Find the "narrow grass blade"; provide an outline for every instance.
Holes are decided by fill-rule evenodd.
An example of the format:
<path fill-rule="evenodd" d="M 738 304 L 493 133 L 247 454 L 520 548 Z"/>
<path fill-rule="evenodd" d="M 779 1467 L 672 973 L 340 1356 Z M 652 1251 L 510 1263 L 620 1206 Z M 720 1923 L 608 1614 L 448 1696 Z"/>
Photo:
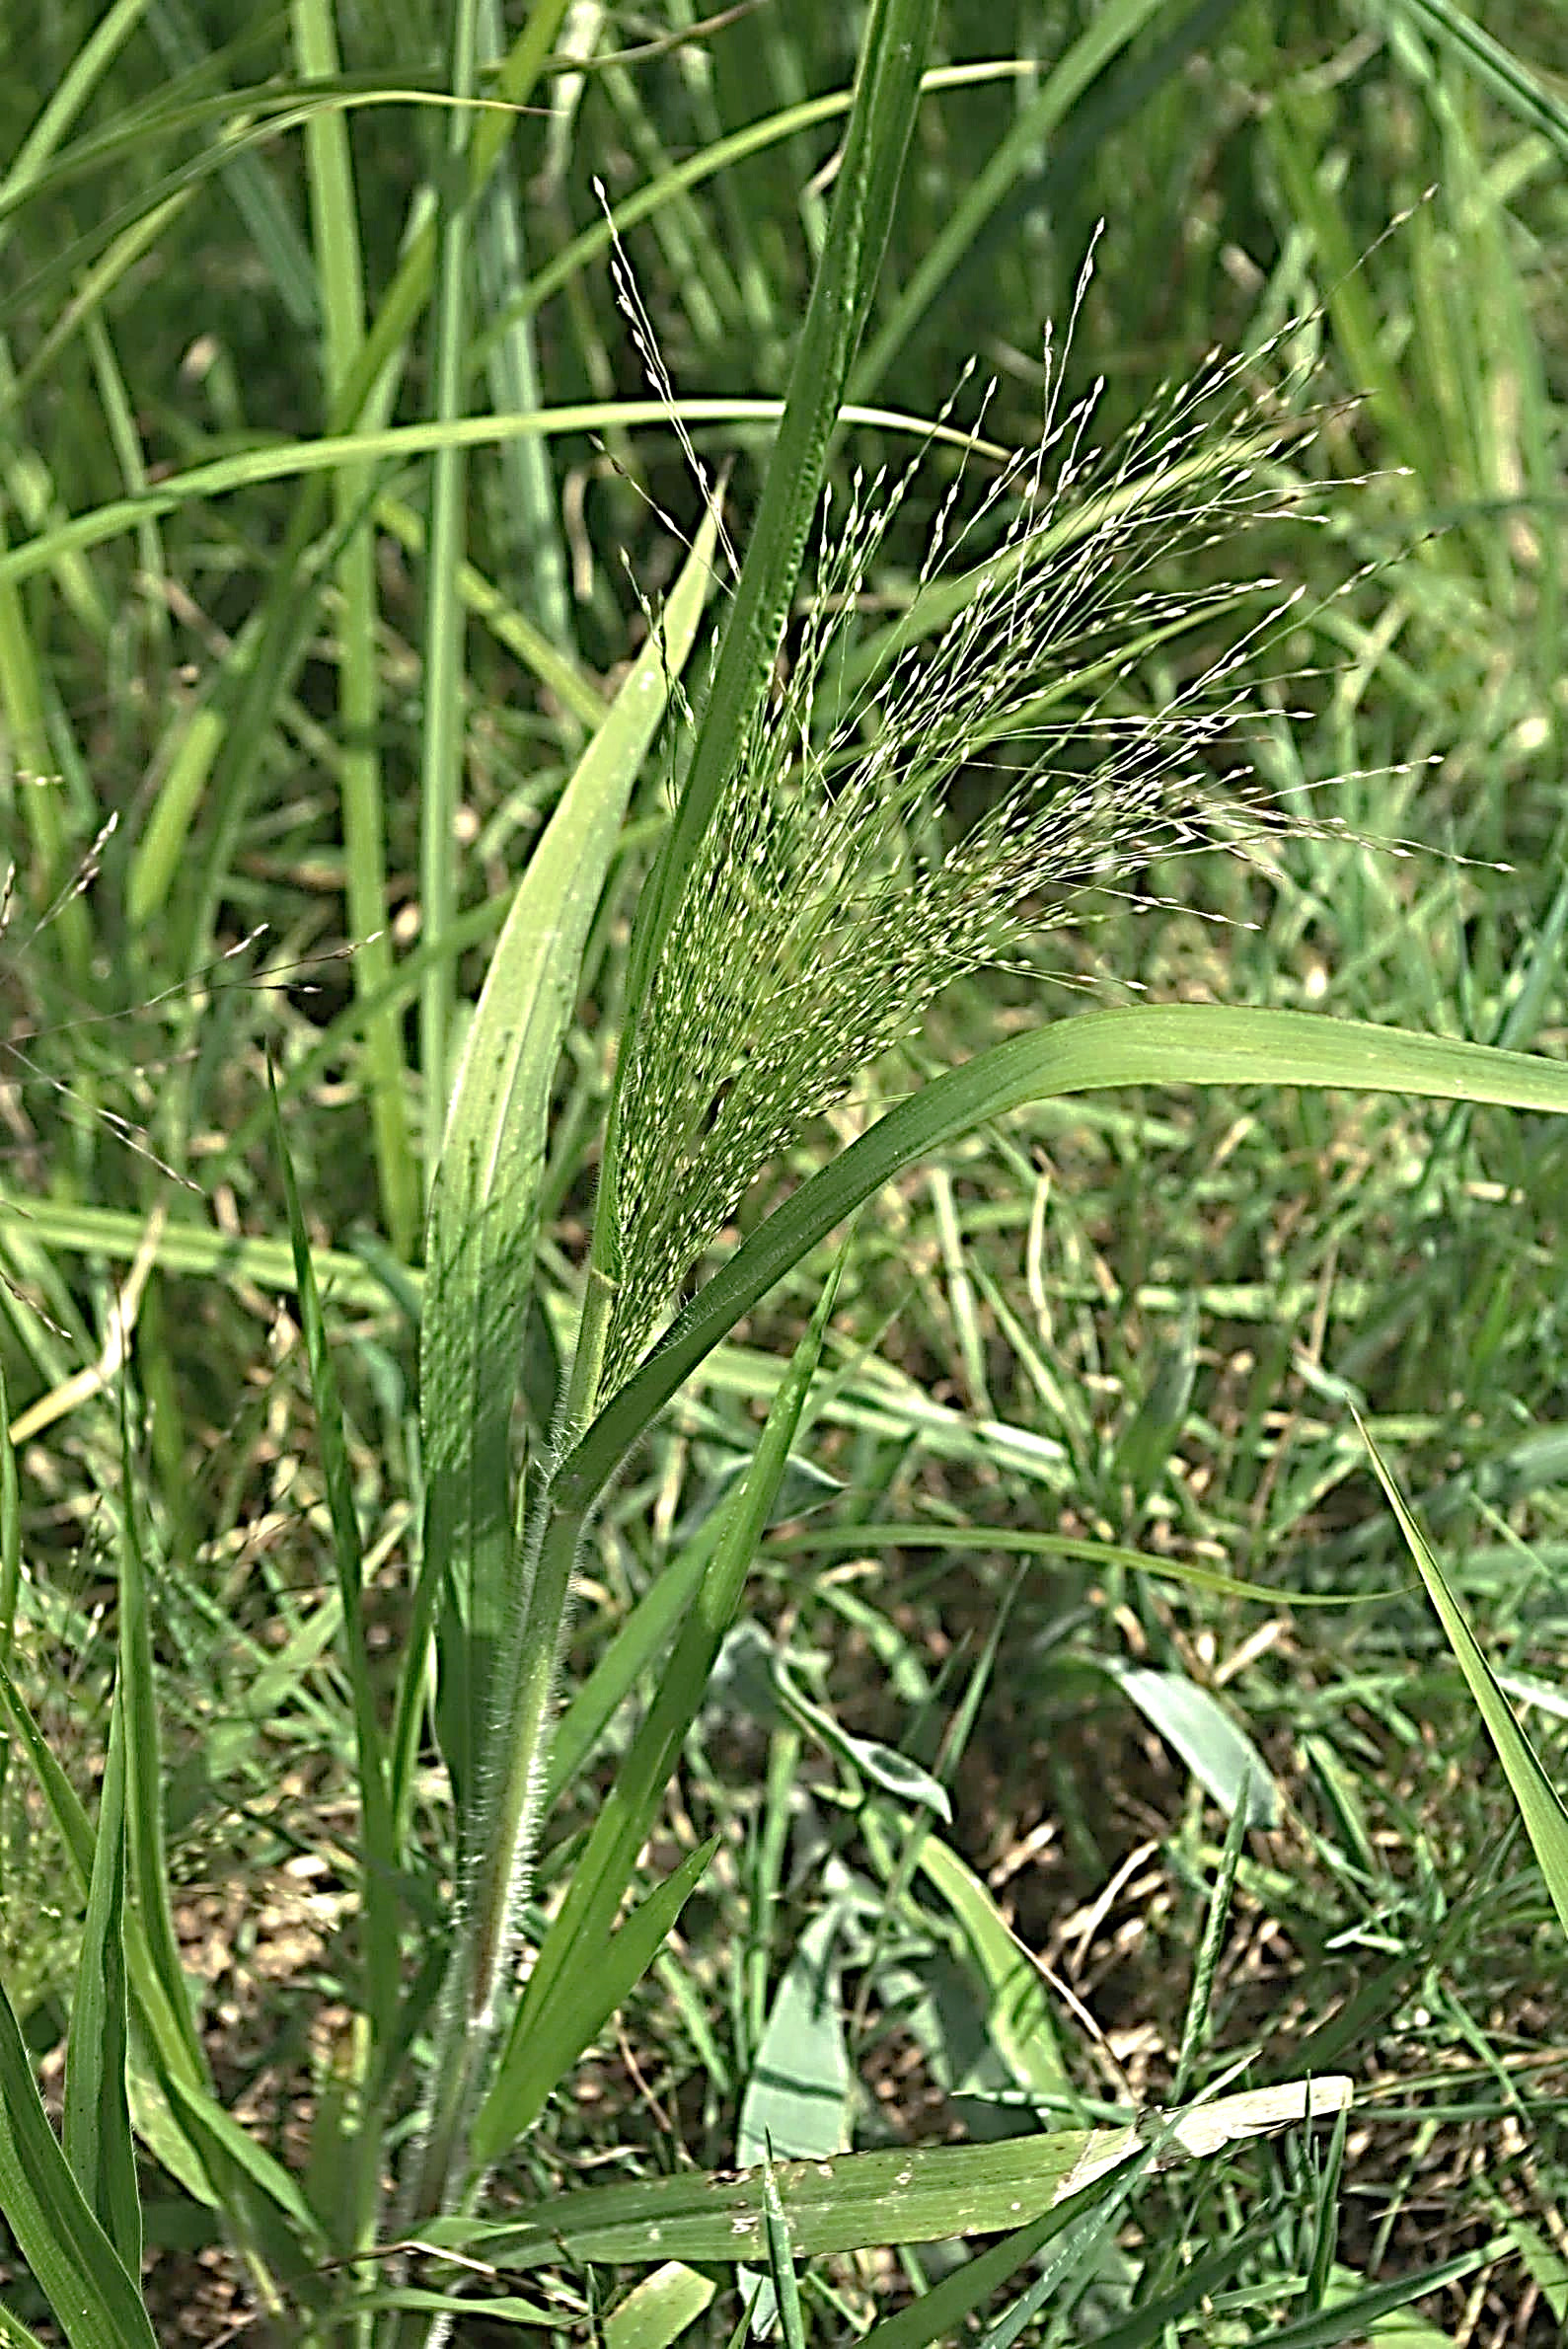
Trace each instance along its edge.
<path fill-rule="evenodd" d="M 8 1394 L 3 1368 L 0 1364 L 0 1669 L 8 1672 L 14 1656 L 17 1604 L 21 1586 L 21 1517 L 20 1494 Z M 0 1738 L 0 1791 L 4 1787 L 13 1748 L 11 1737 Z M 4 1887 L 3 1869 L 0 1865 L 0 1894 Z"/>
<path fill-rule="evenodd" d="M 557 647 L 569 651 L 572 641 L 567 566 L 550 452 L 542 441 L 532 438 L 506 442 L 500 456 L 494 505 L 498 543 L 498 567 L 516 604 L 525 610 Z M 523 209 L 516 185 L 508 174 L 492 175 L 478 204 L 474 235 L 483 309 L 495 317 L 528 274 Z M 491 407 L 500 413 L 517 413 L 542 406 L 541 379 L 531 321 L 516 318 L 490 341 L 485 357 Z M 498 55 L 504 45 L 499 0 L 480 0 L 479 27 L 482 51 Z"/>
<path fill-rule="evenodd" d="M 562 1467 L 558 1489 L 585 1507 L 664 1402 L 734 1326 L 836 1226 L 887 1182 L 953 1139 L 1030 1100 L 1135 1084 L 1306 1086 L 1416 1095 L 1568 1113 L 1568 1068 L 1541 1057 L 1291 1011 L 1188 1005 L 1148 1007 L 1083 1015 L 998 1045 L 905 1099 L 801 1187 L 743 1244 L 578 1441 Z"/>
<path fill-rule="evenodd" d="M 242 146 L 220 165 L 225 185 L 297 333 L 311 335 L 318 327 L 319 288 L 311 258 L 291 211 L 261 156 Z M 211 53 L 187 8 L 187 0 L 151 0 L 148 25 L 172 74 L 192 76 L 208 90 L 222 61 Z M 313 115 L 308 128 L 333 117 L 325 108 Z M 336 74 L 336 54 L 322 72 Z"/>
<path fill-rule="evenodd" d="M 363 1935 L 364 2008 L 375 2044 L 384 2048 L 393 2037 L 400 1985 L 400 1943 L 397 1893 L 400 1852 L 391 1803 L 387 1755 L 378 1719 L 364 1629 L 364 1573 L 357 1513 L 340 1401 L 299 1193 L 282 1119 L 274 1101 L 274 1139 L 294 1253 L 301 1325 L 309 1363 L 338 1586 L 340 1637 L 353 1709 L 356 1769 L 362 1840 L 359 1909 Z"/>
<path fill-rule="evenodd" d="M 357 947 L 351 965 L 356 994 L 376 997 L 393 975 L 392 947 L 387 932 L 386 836 L 379 742 L 381 719 L 375 540 L 368 509 L 373 484 L 367 469 L 345 466 L 333 476 L 334 516 L 339 539 L 338 698 L 347 922 Z M 305 132 L 312 223 L 318 259 L 328 412 L 351 375 L 363 345 L 365 306 L 356 192 L 346 122 L 340 112 L 323 110 L 308 121 Z M 387 1231 L 400 1256 L 412 1260 L 419 1219 L 420 1187 L 408 1127 L 401 1024 L 389 1006 L 366 1018 L 369 1090 L 381 1203 Z M 294 42 L 303 75 L 331 78 L 340 67 L 332 0 L 293 0 Z"/>
<path fill-rule="evenodd" d="M 465 634 L 457 581 L 466 547 L 467 455 L 461 443 L 448 440 L 432 456 L 423 617 L 419 798 L 421 927 L 428 942 L 440 948 L 456 912 L 456 819 L 465 752 Z M 431 385 L 431 418 L 444 426 L 464 413 L 473 203 L 466 166 L 470 130 L 461 109 L 453 110 L 439 188 Z M 455 960 L 437 950 L 421 980 L 419 1012 L 420 1071 L 427 1098 L 438 1106 L 447 1100 L 446 1069 L 455 1000 Z M 454 99 L 469 100 L 476 88 L 478 0 L 457 0 L 450 14 L 450 86 Z"/>
<path fill-rule="evenodd" d="M 170 2013 L 155 1974 L 139 1920 L 128 1914 L 124 1920 L 128 1976 L 141 2044 L 132 2046 L 131 2088 L 139 2135 L 196 2201 L 217 2208 L 221 2197 L 209 2174 L 200 2142 L 186 2131 L 177 2117 L 164 2082 L 189 2060 L 177 2018 Z M 95 1853 L 95 1830 L 80 1800 L 25 1704 L 7 1669 L 0 1665 L 0 1712 L 9 1735 L 26 1758 L 63 1847 L 76 1888 L 85 1896 L 91 1883 Z"/>
<path fill-rule="evenodd" d="M 1021 108 L 1008 135 L 968 182 L 951 217 L 901 287 L 891 313 L 854 370 L 852 396 L 858 402 L 868 398 L 921 321 L 933 306 L 944 283 L 964 260 L 992 213 L 1002 204 L 1021 174 L 1033 169 L 1040 150 L 1092 80 L 1119 54 L 1162 5 L 1164 0 L 1109 0 L 1052 68 L 1027 106 Z"/>
<path fill-rule="evenodd" d="M 1393 2349 L 1413 2339 L 1419 2344 L 1432 2337 L 1418 2319 L 1414 2333 L 1403 2324 L 1388 2321 L 1414 2302 L 1473 2275 L 1482 2267 L 1514 2258 L 1513 2247 L 1505 2235 L 1430 2268 L 1382 2285 L 1353 2290 L 1316 2313 L 1279 2327 L 1268 2335 L 1278 2349 L 1341 2349 L 1342 2343 L 1358 2349 L 1362 2343 L 1385 2338 Z"/>
<path fill-rule="evenodd" d="M 476 2134 L 478 2142 L 505 2143 L 523 2126 L 517 2115 L 539 2110 L 556 2080 L 536 2048 L 553 2000 L 574 1996 L 574 1986 L 600 1962 L 598 1952 L 623 1900 L 689 1727 L 705 1698 L 714 1660 L 734 1614 L 804 1412 L 837 1290 L 837 1277 L 829 1281 L 770 1410 L 746 1483 L 734 1499 L 655 1698 L 574 1866 L 568 1891 L 541 1945 Z M 508 1770 L 520 1778 L 533 1774 L 537 1757 L 507 1758 Z"/>
<path fill-rule="evenodd" d="M 10 2000 L 0 1988 L 0 2211 L 72 2349 L 156 2349 L 156 2340 L 138 2288 L 91 2209 L 48 2123 Z"/>
<path fill-rule="evenodd" d="M 145 2018 L 160 2086 L 216 2186 L 223 2206 L 265 2296 L 275 2298 L 275 2277 L 300 2275 L 325 2252 L 321 2235 L 283 2166 L 253 2141 L 216 2100 L 196 2031 L 175 1932 L 164 1828 L 164 1793 L 145 1555 L 140 1535 L 135 1458 L 131 1450 L 127 1401 L 122 1398 L 119 1572 L 119 1688 L 125 1727 L 128 1878 L 135 1898 L 136 1934 L 126 1937 L 129 1974 L 139 2015 Z M 259 2199 L 249 2194 L 245 2180 L 261 2188 Z"/>
<path fill-rule="evenodd" d="M 1471 1629 L 1462 1606 L 1405 1503 L 1386 1465 L 1364 1424 L 1358 1420 L 1371 1460 L 1505 1771 L 1561 1925 L 1568 1932 L 1568 1811 L 1503 1692 Z"/>
<path fill-rule="evenodd" d="M 1432 36 L 1438 43 L 1473 73 L 1516 117 L 1550 140 L 1561 159 L 1568 159 L 1568 107 L 1545 78 L 1451 0 L 1392 0 L 1391 10 Z"/>
<path fill-rule="evenodd" d="M 512 1524 L 509 1423 L 533 1272 L 538 1187 L 544 1166 L 552 1083 L 578 988 L 581 958 L 633 788 L 666 705 L 669 688 L 690 657 L 710 577 L 714 524 L 702 529 L 662 616 L 593 736 L 531 858 L 496 946 L 458 1068 L 430 1202 L 420 1362 L 420 1405 L 427 1505 L 423 1556 L 394 1741 L 395 1807 L 401 1817 L 409 1797 L 423 1699 L 427 1629 L 448 1577 L 462 1618 L 461 1647 L 443 1659 L 449 1678 L 441 1718 L 444 1749 L 462 1801 L 472 1790 L 488 1700 L 488 1674 L 508 1602 Z"/>
<path fill-rule="evenodd" d="M 495 2160 L 530 2127 L 547 2099 L 649 1969 L 718 1849 L 716 1837 L 706 1842 L 633 1911 L 621 1928 L 598 1949 L 593 1968 L 566 1985 L 537 2012 L 529 2035 L 514 2040 L 518 2060 L 501 2069 L 472 2131 L 470 2153 L 480 2169 Z"/>
<path fill-rule="evenodd" d="M 761 2160 L 769 2280 L 766 2291 L 752 2304 L 751 2320 L 753 2334 L 772 2333 L 777 2325 L 786 2349 L 805 2349 L 805 2333 L 798 2277 L 790 2238 L 788 2220 L 778 2185 L 771 2157 L 765 2150 Z"/>
<path fill-rule="evenodd" d="M 122 1708 L 116 1695 L 102 1787 L 95 1851 L 67 2040 L 63 2132 L 65 2156 L 82 2191 L 130 2277 L 140 2277 L 142 2223 L 127 2092 L 128 2002 L 124 1942 L 125 1812 L 125 1740 Z"/>
<path fill-rule="evenodd" d="M 118 1604 L 118 1705 L 124 1720 L 128 1872 L 150 1963 L 169 2018 L 176 2024 L 187 2077 L 205 2078 L 204 2060 L 193 2022 L 173 1921 L 164 1823 L 164 1777 L 160 1744 L 146 1563 L 139 1524 L 137 1466 L 131 1446 L 128 1397 L 121 1391 L 121 1486 Z"/>
<path fill-rule="evenodd" d="M 1186 2099 L 1198 2054 L 1208 2038 L 1211 2025 L 1211 2004 L 1249 1818 L 1249 1803 L 1238 1802 L 1232 1806 L 1219 1866 L 1209 1900 L 1202 1938 L 1197 1952 L 1172 2085 L 1172 2100 L 1178 2104 Z"/>

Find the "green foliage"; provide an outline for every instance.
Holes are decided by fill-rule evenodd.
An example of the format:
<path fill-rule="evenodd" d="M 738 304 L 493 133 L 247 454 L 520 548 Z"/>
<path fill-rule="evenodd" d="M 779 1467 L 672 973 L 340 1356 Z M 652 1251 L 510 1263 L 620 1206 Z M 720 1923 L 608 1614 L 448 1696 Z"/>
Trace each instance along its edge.
<path fill-rule="evenodd" d="M 1528 15 L 1396 0 L 1320 34 L 1217 0 L 1019 15 L 909 0 L 640 30 L 550 0 L 356 18 L 315 0 L 210 32 L 180 0 L 129 0 L 9 32 L 0 318 L 0 1103 L 20 1155 L 0 1199 L 0 2336 L 117 2342 L 238 2321 L 262 2340 L 415 2349 L 473 2318 L 639 2346 L 773 2322 L 784 2340 L 1169 2340 L 1395 2338 L 1423 2294 L 1440 2313 L 1562 2288 L 1534 2218 L 1564 2180 L 1533 2108 L 1544 1911 L 1533 1865 L 1508 1870 L 1503 1787 L 1467 1766 L 1484 1720 L 1561 1922 L 1562 1205 L 1561 377 L 1547 292 L 1563 242 L 1563 114 Z M 1402 2219 L 1436 2162 L 1482 2180 L 1448 2260 Z M 1357 1418 L 1474 1705 L 1466 1707 L 1363 1473 Z M 1395 1444 L 1466 1573 L 1461 1597 L 1381 1466 Z M 1430 2152 L 1507 2113 L 1530 2166 Z M 1247 2142 L 1302 2120 L 1270 2187 L 1242 2197 Z M 1157 998 L 1056 1018 L 1056 977 Z M 1380 2233 L 1340 2232 L 1340 2185 L 1356 2166 Z M 265 1088 L 253 1038 L 259 959 L 273 1029 Z M 64 2042 L 58 2136 L 34 2072 Z"/>

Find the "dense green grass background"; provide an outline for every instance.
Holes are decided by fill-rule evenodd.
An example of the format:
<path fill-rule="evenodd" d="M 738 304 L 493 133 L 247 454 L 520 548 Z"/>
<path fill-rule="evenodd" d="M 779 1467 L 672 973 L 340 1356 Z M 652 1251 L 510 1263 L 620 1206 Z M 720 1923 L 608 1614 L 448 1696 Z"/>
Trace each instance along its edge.
<path fill-rule="evenodd" d="M 315 1241 L 349 1434 L 375 1665 L 407 1630 L 423 1167 L 507 889 L 669 585 L 702 502 L 608 267 L 605 204 L 624 213 L 625 251 L 674 404 L 745 537 L 822 234 L 859 13 L 763 5 L 715 24 L 586 10 L 545 30 L 537 108 L 483 118 L 510 143 L 467 216 L 466 312 L 403 237 L 472 118 L 433 100 L 453 87 L 448 26 L 423 0 L 341 11 L 66 5 L 9 22 L 0 78 L 0 863 L 16 862 L 0 940 L 0 1352 L 18 1441 L 24 1582 L 15 1668 L 59 1759 L 93 1795 L 113 1663 L 121 1397 L 153 1553 L 170 1864 L 203 2029 L 226 2095 L 298 2164 L 344 2011 L 336 2001 L 354 1816 L 336 1584 L 264 1054 Z M 1564 1139 L 1554 1120 L 1332 1095 L 1152 1091 L 1041 1106 L 884 1193 L 857 1226 L 838 1296 L 811 1457 L 831 1480 L 769 1541 L 750 1611 L 787 1647 L 797 1683 L 847 1731 L 937 1769 L 953 1806 L 948 1840 L 1089 2014 L 1054 2017 L 1078 2088 L 1106 2103 L 1169 2090 L 1224 1817 L 1154 1726 L 1134 1667 L 1179 1674 L 1240 1727 L 1278 1789 L 1244 1846 L 1202 2056 L 1261 2047 L 1276 2072 L 1341 2069 L 1367 2091 L 1351 2127 L 1338 2258 L 1371 2282 L 1495 2242 L 1496 2259 L 1423 2304 L 1442 2338 L 1555 2339 L 1567 2296 L 1560 1936 L 1504 1782 L 1370 1468 L 1354 1404 L 1412 1496 L 1548 1761 L 1560 1758 L 1568 1610 Z M 843 1114 L 843 1134 L 911 1078 L 1081 1004 L 1178 999 L 1299 1007 L 1549 1053 L 1564 1041 L 1568 33 L 1552 8 L 1488 9 L 1483 33 L 1442 1 L 984 8 L 952 0 L 852 390 L 860 408 L 929 420 L 972 354 L 995 381 L 985 431 L 1008 447 L 1039 429 L 1044 322 L 1065 323 L 1095 246 L 1065 365 L 1070 397 L 1104 379 L 1098 431 L 1126 422 L 1214 346 L 1242 350 L 1300 319 L 1288 354 L 1319 357 L 1326 417 L 1297 461 L 1322 487 L 1312 524 L 1286 516 L 1207 554 L 1205 579 L 1265 571 L 1306 585 L 1300 623 L 1270 647 L 1250 751 L 1306 828 L 1261 855 L 1169 860 L 955 990 Z M 757 1700 L 738 1659 L 697 1728 L 654 1856 L 661 1869 L 716 1832 L 720 1854 L 680 1938 L 515 2163 L 523 2184 L 735 2159 L 735 2121 L 802 1933 L 832 1895 L 859 2140 L 1008 2130 L 995 2054 L 956 2058 L 935 1956 L 902 1927 L 904 2008 L 856 1904 L 869 1892 L 855 1762 Z M 683 1395 L 594 1533 L 568 1666 L 571 1687 L 705 1517 L 810 1313 L 823 1266 L 786 1286 Z M 540 1245 L 547 1295 L 565 1301 L 583 1251 L 628 922 L 667 803 L 651 758 L 598 919 L 559 1087 Z M 49 2059 L 69 1998 L 78 1917 L 49 1832 L 13 1764 L 4 1782 L 4 1980 L 36 2053 Z M 544 432 L 307 473 L 276 453 L 340 423 L 373 317 L 371 417 L 576 412 Z M 1261 2167 L 1203 2224 L 1258 2231 L 1191 2338 L 1250 2338 L 1243 2295 L 1301 2260 L 1298 2202 Z M 200 2338 L 239 2288 L 172 2184 L 151 2185 L 149 2246 Z M 931 452 L 881 558 L 872 616 L 900 608 L 955 460 Z M 1032 2337 L 1089 2339 L 1128 2319 L 1127 2271 L 1113 2249 Z M 900 2272 L 823 2284 L 813 2337 L 847 2338 Z M 911 448 L 892 417 L 850 425 L 831 466 L 902 465 Z M 428 1878 L 410 1888 L 437 1928 L 446 1898 L 439 1783 L 425 1774 Z M 472 90 L 519 31 L 480 5 Z M 552 1849 L 592 1815 L 592 1775 L 567 1795 Z M 528 1371 L 537 1419 L 552 1375 L 547 1315 Z M 1181 682 L 1176 654 L 1140 688 L 1154 708 Z"/>

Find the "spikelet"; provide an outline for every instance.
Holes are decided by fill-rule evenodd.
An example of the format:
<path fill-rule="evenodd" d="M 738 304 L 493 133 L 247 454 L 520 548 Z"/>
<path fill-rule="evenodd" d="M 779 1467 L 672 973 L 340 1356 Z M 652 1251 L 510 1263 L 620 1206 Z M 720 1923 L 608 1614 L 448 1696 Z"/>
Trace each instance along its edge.
<path fill-rule="evenodd" d="M 705 841 L 652 979 L 626 1075 L 618 1185 L 620 1285 L 606 1353 L 606 1393 L 629 1374 L 681 1283 L 754 1179 L 959 977 L 1003 956 L 1021 934 L 1066 924 L 1088 892 L 1118 887 L 1155 859 L 1220 842 L 1235 850 L 1283 831 L 1324 828 L 1275 798 L 1235 752 L 1261 715 L 1252 682 L 1264 647 L 1291 620 L 1303 591 L 1270 576 L 1205 582 L 1204 554 L 1266 519 L 1311 517 L 1286 456 L 1319 421 L 1302 399 L 1308 369 L 1288 363 L 1297 321 L 1245 359 L 1213 356 L 1190 381 L 1164 388 L 1119 441 L 1097 450 L 1093 430 L 1103 383 L 1068 404 L 1063 371 L 1093 257 L 1080 281 L 1063 352 L 1047 347 L 1041 436 L 971 496 L 962 471 L 939 508 L 911 615 L 879 644 L 864 644 L 856 607 L 919 467 L 853 480 L 845 511 L 823 502 L 814 586 L 783 673 L 736 752 L 729 792 Z M 1154 647 L 1199 631 L 1225 645 L 1160 708 L 1150 707 L 1142 667 Z M 996 759 L 1008 777 L 990 812 L 944 847 L 941 826 L 955 780 Z"/>

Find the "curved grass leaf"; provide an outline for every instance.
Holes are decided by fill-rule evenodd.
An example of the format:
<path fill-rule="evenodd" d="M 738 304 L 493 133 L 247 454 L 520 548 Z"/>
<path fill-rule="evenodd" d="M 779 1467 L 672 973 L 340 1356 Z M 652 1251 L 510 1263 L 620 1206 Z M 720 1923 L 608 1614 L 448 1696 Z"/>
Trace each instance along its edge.
<path fill-rule="evenodd" d="M 504 2064 L 473 2129 L 470 2151 L 477 2165 L 486 2166 L 531 2126 L 549 2096 L 653 1963 L 718 1848 L 718 1838 L 709 1838 L 633 1911 L 624 1924 L 595 1953 L 593 1964 L 536 2011 L 528 2034 L 514 2033 L 515 2062 Z"/>
<path fill-rule="evenodd" d="M 1404 1094 L 1568 1113 L 1568 1068 L 1535 1056 L 1293 1011 L 1187 1005 L 1087 1013 L 998 1045 L 906 1099 L 801 1187 L 753 1234 L 696 1298 L 653 1353 L 606 1405 L 563 1462 L 558 1487 L 568 1504 L 586 1506 L 668 1399 L 731 1328 L 829 1233 L 885 1183 L 965 1133 L 1028 1102 L 1074 1093 L 1147 1084 L 1297 1086 Z"/>
<path fill-rule="evenodd" d="M 1502 1764 L 1561 1925 L 1568 1933 L 1568 1810 L 1515 1714 L 1472 1630 L 1460 1601 L 1423 1536 L 1369 1432 L 1358 1418 L 1371 1460 Z"/>
<path fill-rule="evenodd" d="M 1073 2095 L 1054 2028 L 1048 1985 L 1034 1957 L 1008 1926 L 990 1891 L 947 1843 L 932 1833 L 922 1838 L 917 1855 L 917 1864 L 948 1909 L 961 1933 L 967 1957 L 986 1994 L 985 2029 L 1009 2078 L 1041 2105 L 1060 2105 Z"/>
<path fill-rule="evenodd" d="M 495 947 L 455 1079 L 429 1209 L 420 1362 L 420 1407 L 427 1504 L 423 1558 L 394 1741 L 395 1808 L 401 1812 L 409 1797 L 425 1675 L 424 1634 L 445 1581 L 455 1593 L 462 1622 L 444 1628 L 442 1735 L 460 1793 L 471 1788 L 487 1700 L 489 1661 L 508 1601 L 512 1520 L 509 1426 L 534 1264 L 538 1185 L 544 1166 L 551 1088 L 578 986 L 582 952 L 633 789 L 666 705 L 670 680 L 681 675 L 694 642 L 709 580 L 716 526 L 711 517 L 702 528 L 665 610 L 578 764 L 530 859 Z"/>
<path fill-rule="evenodd" d="M 91 2209 L 48 2123 L 10 2000 L 0 1988 L 0 2211 L 72 2349 L 157 2349 L 140 2292 Z"/>
<path fill-rule="evenodd" d="M 1100 1660 L 1104 1670 L 1230 1816 L 1244 1802 L 1246 1825 L 1269 1830 L 1278 1823 L 1279 1789 L 1256 1748 L 1208 1691 L 1180 1673 Z"/>

